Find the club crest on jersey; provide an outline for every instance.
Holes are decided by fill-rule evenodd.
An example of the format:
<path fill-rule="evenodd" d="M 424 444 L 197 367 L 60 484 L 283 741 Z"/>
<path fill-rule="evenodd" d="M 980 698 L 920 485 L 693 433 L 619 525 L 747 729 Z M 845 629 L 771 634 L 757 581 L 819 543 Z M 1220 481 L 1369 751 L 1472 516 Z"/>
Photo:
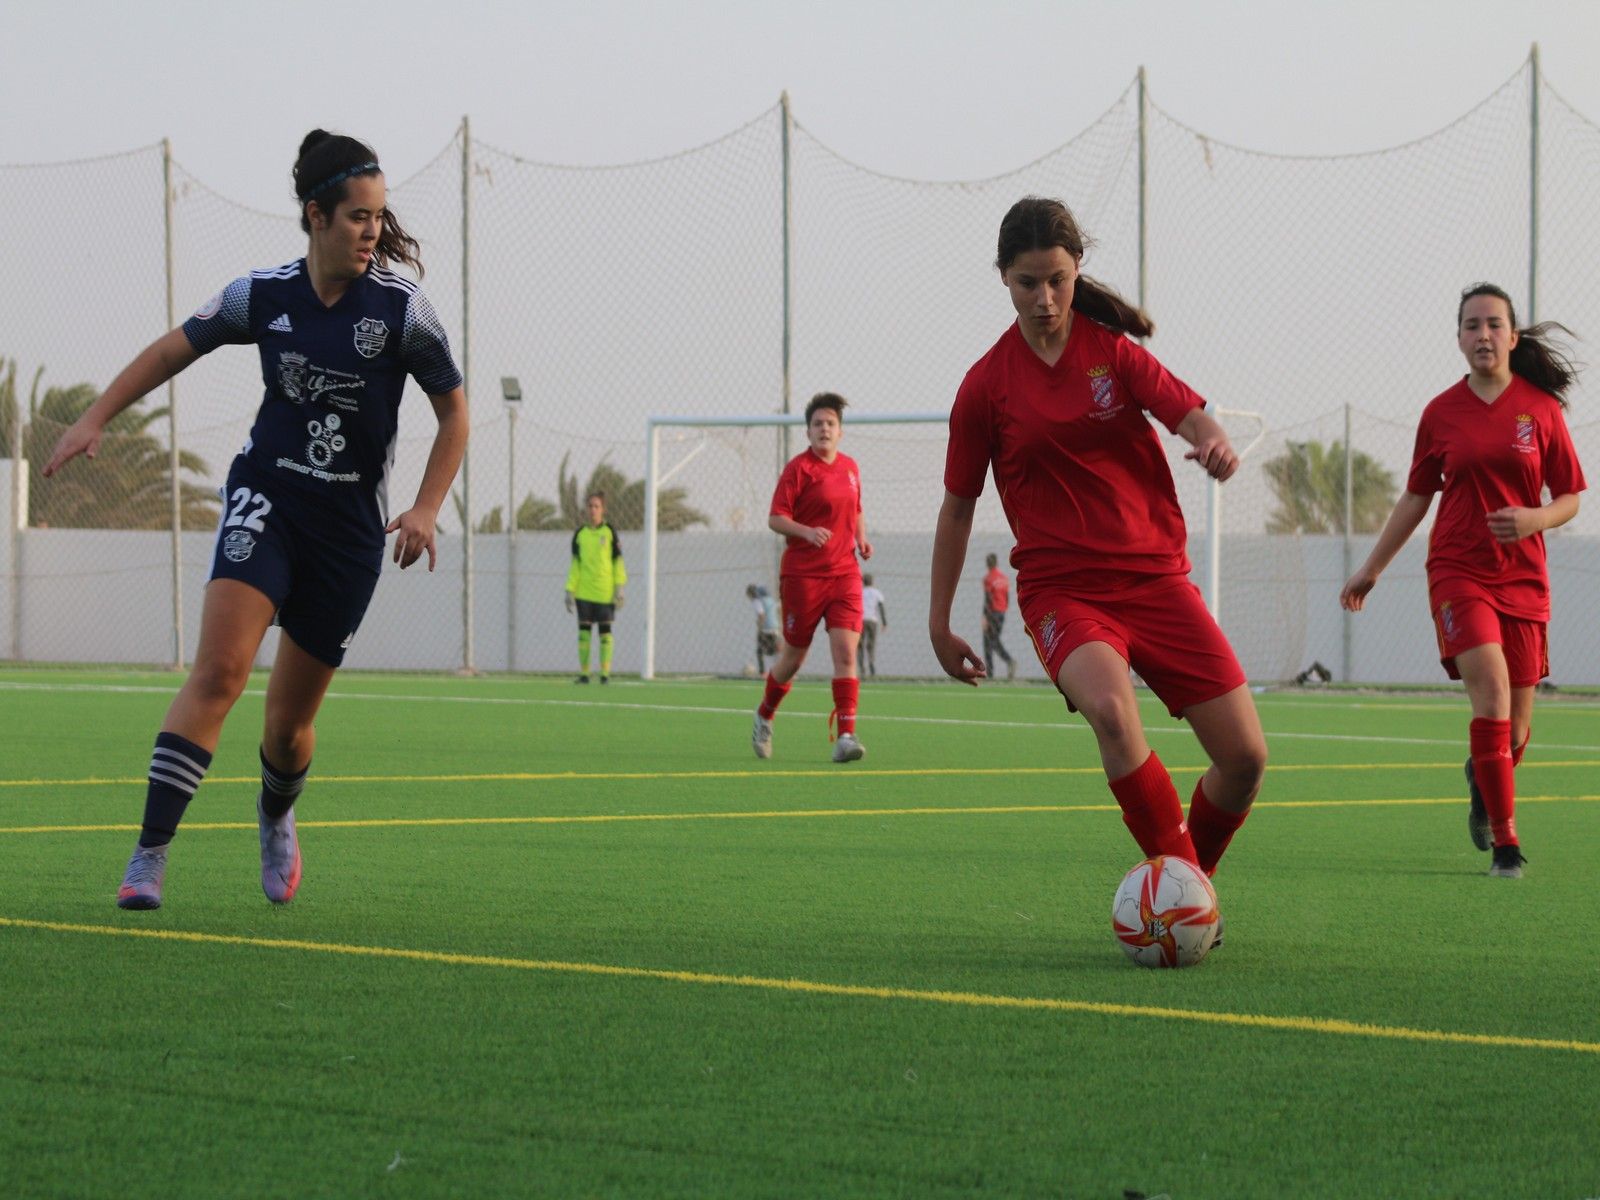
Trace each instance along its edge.
<path fill-rule="evenodd" d="M 382 351 L 386 342 L 389 330 L 383 321 L 375 318 L 365 317 L 354 324 L 354 344 L 359 353 L 365 358 L 374 358 Z"/>
<path fill-rule="evenodd" d="M 305 387 L 306 380 L 307 356 L 294 352 L 282 352 L 279 356 L 278 379 L 281 392 L 291 401 L 298 404 L 304 403 L 306 398 Z"/>
<path fill-rule="evenodd" d="M 1531 414 L 1522 413 L 1515 416 L 1516 428 L 1513 449 L 1523 453 L 1534 453 L 1536 449 L 1534 438 L 1534 421 Z"/>
<path fill-rule="evenodd" d="M 1101 365 L 1089 369 L 1088 375 L 1093 403 L 1102 414 L 1110 415 L 1122 407 L 1116 403 L 1114 384 L 1109 365 Z"/>
<path fill-rule="evenodd" d="M 251 557 L 255 544 L 255 539 L 249 531 L 236 529 L 227 534 L 223 541 L 222 549 L 225 557 L 231 562 L 242 563 Z"/>

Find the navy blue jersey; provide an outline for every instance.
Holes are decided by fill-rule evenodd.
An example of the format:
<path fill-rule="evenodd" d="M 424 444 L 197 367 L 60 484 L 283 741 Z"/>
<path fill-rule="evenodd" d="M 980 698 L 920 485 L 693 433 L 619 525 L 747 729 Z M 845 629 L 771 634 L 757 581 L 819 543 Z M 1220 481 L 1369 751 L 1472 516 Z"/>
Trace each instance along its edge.
<path fill-rule="evenodd" d="M 329 530 L 381 545 L 388 517 L 386 486 L 394 455 L 400 403 L 407 374 L 429 395 L 445 394 L 462 384 L 440 321 L 418 284 L 382 266 L 370 266 L 331 307 L 324 305 L 312 287 L 304 259 L 235 279 L 182 325 L 194 349 L 203 355 L 225 344 L 257 344 L 266 392 L 243 453 L 259 479 L 284 501 L 301 501 Z"/>

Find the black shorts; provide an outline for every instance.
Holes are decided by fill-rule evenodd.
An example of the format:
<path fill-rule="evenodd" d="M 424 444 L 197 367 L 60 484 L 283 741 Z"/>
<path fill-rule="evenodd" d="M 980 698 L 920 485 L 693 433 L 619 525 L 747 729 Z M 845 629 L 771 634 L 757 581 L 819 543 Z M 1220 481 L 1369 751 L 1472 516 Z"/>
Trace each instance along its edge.
<path fill-rule="evenodd" d="M 238 580 L 265 594 L 277 608 L 276 623 L 305 651 L 332 668 L 339 666 L 367 610 L 381 571 L 384 546 L 354 546 L 329 538 L 314 518 L 262 485 L 236 461 L 223 494 L 223 508 L 209 578 Z"/>
<path fill-rule="evenodd" d="M 578 599 L 576 603 L 577 616 L 580 627 L 598 623 L 609 624 L 614 622 L 615 604 L 606 604 Z"/>

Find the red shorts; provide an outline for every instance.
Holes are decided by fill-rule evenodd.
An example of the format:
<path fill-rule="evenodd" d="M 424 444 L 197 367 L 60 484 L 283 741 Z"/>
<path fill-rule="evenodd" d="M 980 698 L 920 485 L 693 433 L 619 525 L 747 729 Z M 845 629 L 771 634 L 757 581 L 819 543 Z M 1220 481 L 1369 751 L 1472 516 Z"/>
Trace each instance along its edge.
<path fill-rule="evenodd" d="M 1228 641 L 1206 607 L 1200 591 L 1185 579 L 1127 598 L 1095 600 L 1047 587 L 1018 598 L 1028 633 L 1048 676 L 1054 681 L 1070 652 L 1090 642 L 1105 642 L 1117 651 L 1177 718 L 1190 706 L 1221 697 L 1247 682 L 1246 677 Z"/>
<path fill-rule="evenodd" d="M 1547 623 L 1509 616 L 1495 609 L 1484 594 L 1456 581 L 1450 581 L 1448 586 L 1430 595 L 1441 661 L 1450 679 L 1461 679 L 1455 659 L 1458 654 L 1475 647 L 1492 643 L 1501 645 L 1507 665 L 1510 686 L 1517 688 L 1532 687 L 1549 674 Z"/>
<path fill-rule="evenodd" d="M 782 628 L 785 641 L 798 648 L 809 648 L 818 624 L 824 622 L 829 629 L 844 628 L 860 633 L 863 623 L 862 582 L 858 574 L 826 577 L 784 575 L 780 579 L 780 597 L 782 609 Z"/>

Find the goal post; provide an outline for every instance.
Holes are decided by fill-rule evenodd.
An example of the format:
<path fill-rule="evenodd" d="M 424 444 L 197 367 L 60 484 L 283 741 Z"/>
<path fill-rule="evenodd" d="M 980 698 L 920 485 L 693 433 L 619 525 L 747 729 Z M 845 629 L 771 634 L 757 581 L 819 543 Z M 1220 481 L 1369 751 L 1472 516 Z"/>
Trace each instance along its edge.
<path fill-rule="evenodd" d="M 768 504 L 782 466 L 805 445 L 803 414 L 714 417 L 652 416 L 647 419 L 645 493 L 645 633 L 642 678 L 655 678 L 662 659 L 662 628 L 669 622 L 695 636 L 682 638 L 683 650 L 668 656 L 673 673 L 728 673 L 746 663 L 754 640 L 753 612 L 742 592 L 751 581 L 775 588 L 782 540 L 767 528 Z M 877 414 L 848 412 L 841 449 L 861 465 L 863 502 L 870 538 L 891 547 L 887 570 L 906 572 L 892 551 L 897 541 L 930 539 L 938 510 L 948 423 L 948 412 Z M 903 589 L 898 613 L 914 612 Z"/>
<path fill-rule="evenodd" d="M 1214 619 L 1220 620 L 1222 534 L 1221 511 L 1221 484 L 1214 478 L 1208 478 L 1206 488 L 1206 543 L 1207 549 L 1204 594 L 1207 606 Z M 1206 411 L 1225 424 L 1238 421 L 1254 422 L 1255 430 L 1249 441 L 1242 446 L 1236 445 L 1235 450 L 1241 462 L 1259 445 L 1266 435 L 1267 429 L 1265 420 L 1261 413 L 1236 409 L 1220 408 L 1208 405 Z"/>

